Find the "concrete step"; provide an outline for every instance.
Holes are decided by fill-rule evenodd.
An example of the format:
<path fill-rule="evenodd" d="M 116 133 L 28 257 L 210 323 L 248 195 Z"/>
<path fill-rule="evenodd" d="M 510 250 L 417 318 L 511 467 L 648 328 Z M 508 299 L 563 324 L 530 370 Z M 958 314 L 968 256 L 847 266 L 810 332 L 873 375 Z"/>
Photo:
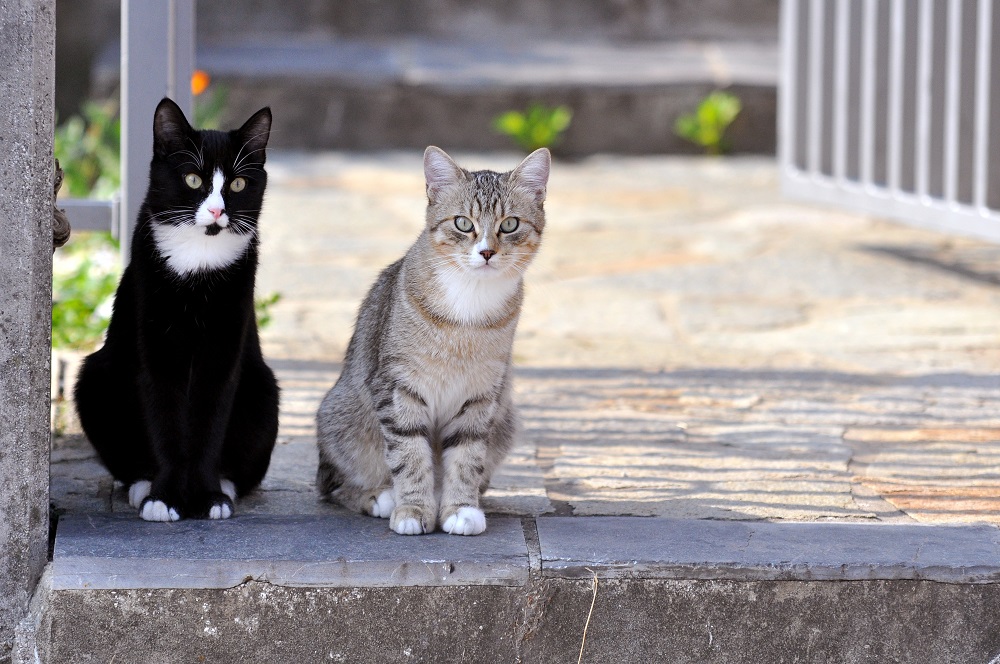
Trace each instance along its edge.
<path fill-rule="evenodd" d="M 59 523 L 53 558 L 34 602 L 33 622 L 21 628 L 18 652 L 38 652 L 41 661 L 440 662 L 568 662 L 582 653 L 586 662 L 980 662 L 987 664 L 1000 650 L 995 618 L 1000 610 L 1000 530 L 990 526 L 949 526 L 735 522 L 625 517 L 492 518 L 485 535 L 467 539 L 440 534 L 407 538 L 390 533 L 384 521 L 348 514 L 302 517 L 247 515 L 223 522 L 145 523 L 131 515 L 90 514 L 65 517 Z"/>
<path fill-rule="evenodd" d="M 675 118 L 694 110 L 707 93 L 723 87 L 742 98 L 743 110 L 727 134 L 734 152 L 773 153 L 775 142 L 777 63 L 777 42 L 732 41 L 695 42 L 663 41 L 620 44 L 591 40 L 544 40 L 529 42 L 440 41 L 425 38 L 375 39 L 278 39 L 203 44 L 197 51 L 197 66 L 211 73 L 215 85 L 229 90 L 225 125 L 237 125 L 262 105 L 270 105 L 274 113 L 271 147 L 353 149 L 421 148 L 435 143 L 449 150 L 510 150 L 512 142 L 492 129 L 493 119 L 504 112 L 537 103 L 570 106 L 574 119 L 557 151 L 565 157 L 603 152 L 630 154 L 701 152 L 700 148 L 674 135 Z M 99 95 L 112 92 L 117 84 L 117 50 L 108 49 L 95 76 Z"/>
<path fill-rule="evenodd" d="M 615 0 L 435 0 L 412 3 L 359 0 L 297 0 L 293 11 L 287 6 L 266 1 L 218 0 L 197 4 L 198 37 L 204 42 L 271 35 L 375 38 L 421 36 L 445 42 L 457 40 L 516 40 L 522 42 L 543 38 L 639 40 L 672 39 L 776 39 L 779 0 Z"/>

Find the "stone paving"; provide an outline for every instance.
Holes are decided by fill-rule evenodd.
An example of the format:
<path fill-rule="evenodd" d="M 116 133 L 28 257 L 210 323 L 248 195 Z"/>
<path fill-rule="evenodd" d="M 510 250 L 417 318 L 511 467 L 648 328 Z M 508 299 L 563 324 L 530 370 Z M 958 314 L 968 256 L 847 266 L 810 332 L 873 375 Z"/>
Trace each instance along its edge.
<path fill-rule="evenodd" d="M 491 513 L 522 515 L 625 515 L 740 520 L 929 522 L 1000 521 L 1000 247 L 831 210 L 792 203 L 779 195 L 776 164 L 770 159 L 626 158 L 603 156 L 553 165 L 544 248 L 528 275 L 528 291 L 516 345 L 517 395 L 524 421 L 523 438 L 485 496 Z M 424 206 L 420 153 L 415 151 L 383 154 L 275 153 L 269 157 L 270 185 L 262 222 L 264 241 L 259 291 L 283 294 L 262 338 L 283 386 L 281 430 L 271 469 L 261 490 L 237 506 L 238 512 L 264 514 L 335 514 L 339 510 L 316 500 L 313 483 L 316 460 L 313 415 L 321 397 L 336 378 L 359 302 L 378 271 L 402 253 L 420 230 Z M 64 513 L 131 510 L 78 436 L 54 441 L 52 501 Z M 456 155 L 465 166 L 507 169 L 518 163 L 516 154 Z"/>

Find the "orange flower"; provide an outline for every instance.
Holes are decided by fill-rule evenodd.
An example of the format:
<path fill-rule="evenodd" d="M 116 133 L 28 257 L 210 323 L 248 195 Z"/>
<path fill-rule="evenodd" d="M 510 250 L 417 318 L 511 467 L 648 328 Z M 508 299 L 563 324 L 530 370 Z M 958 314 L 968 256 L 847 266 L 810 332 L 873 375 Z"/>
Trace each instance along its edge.
<path fill-rule="evenodd" d="M 208 87 L 210 80 L 209 74 L 202 70 L 197 70 L 193 72 L 191 80 L 191 88 L 193 95 L 197 96 L 204 92 Z"/>

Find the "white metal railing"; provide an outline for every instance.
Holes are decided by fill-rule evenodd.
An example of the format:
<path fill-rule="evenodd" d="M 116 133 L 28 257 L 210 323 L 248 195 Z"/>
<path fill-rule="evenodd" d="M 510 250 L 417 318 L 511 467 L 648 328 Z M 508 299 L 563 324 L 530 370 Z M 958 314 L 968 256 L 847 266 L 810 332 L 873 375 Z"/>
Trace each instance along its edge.
<path fill-rule="evenodd" d="M 194 69 L 194 52 L 195 0 L 121 0 L 121 179 L 122 183 L 120 237 L 123 260 L 127 262 L 132 229 L 146 190 L 149 165 L 152 158 L 152 137 L 153 115 L 157 104 L 165 96 L 171 97 L 192 121 L 191 75 Z"/>
<path fill-rule="evenodd" d="M 784 192 L 794 198 L 836 204 L 930 228 L 1000 240 L 1000 95 L 993 94 L 1000 82 L 1000 12 L 993 7 L 996 0 L 782 0 L 781 17 L 782 72 L 779 93 L 779 158 Z"/>
<path fill-rule="evenodd" d="M 121 195 L 109 200 L 60 199 L 57 204 L 65 209 L 73 230 L 110 230 L 120 241 L 123 262 L 128 260 L 132 229 L 147 186 L 148 167 L 152 157 L 152 137 L 153 115 L 156 105 L 165 96 L 171 97 L 190 118 L 193 106 L 190 82 L 194 66 L 195 0 L 121 0 L 121 68 L 120 72 L 121 152 Z"/>

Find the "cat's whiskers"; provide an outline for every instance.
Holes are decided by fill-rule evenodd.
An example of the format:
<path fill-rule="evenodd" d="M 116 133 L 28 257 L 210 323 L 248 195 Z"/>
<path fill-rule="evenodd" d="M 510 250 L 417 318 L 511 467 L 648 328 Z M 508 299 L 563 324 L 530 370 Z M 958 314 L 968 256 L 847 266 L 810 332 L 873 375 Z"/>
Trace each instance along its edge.
<path fill-rule="evenodd" d="M 269 135 L 269 132 L 262 132 L 249 137 L 245 143 L 241 146 L 237 154 L 234 165 L 234 171 L 239 170 L 243 160 L 247 158 L 252 154 L 263 150 L 263 148 L 248 151 L 246 155 L 242 155 L 243 149 L 253 140 L 265 135 Z"/>
<path fill-rule="evenodd" d="M 154 219 L 162 215 L 167 214 L 181 212 L 187 212 L 191 211 L 187 208 L 175 207 L 173 208 L 168 208 L 159 212 L 153 213 L 150 214 L 150 218 Z"/>
<path fill-rule="evenodd" d="M 189 212 L 185 212 L 183 213 L 179 213 L 169 216 L 165 216 L 154 219 L 156 223 L 150 225 L 162 225 L 178 227 L 193 225 L 196 223 L 194 215 Z"/>
<path fill-rule="evenodd" d="M 425 265 L 432 270 L 437 270 L 443 267 L 459 267 L 456 261 L 452 257 L 440 258 L 433 261 L 429 260 L 425 262 Z"/>
<path fill-rule="evenodd" d="M 157 215 L 150 215 L 151 220 L 158 221 L 170 220 L 187 217 L 194 218 L 194 213 L 189 210 L 177 210 L 157 214 Z"/>
<path fill-rule="evenodd" d="M 235 232 L 242 235 L 246 235 L 257 236 L 258 230 L 254 223 L 253 219 L 230 215 L 230 228 Z"/>
<path fill-rule="evenodd" d="M 257 235 L 257 214 L 260 212 L 256 210 L 239 210 L 234 212 L 229 213 L 229 223 L 233 230 L 245 235 L 252 234 Z"/>
<path fill-rule="evenodd" d="M 436 273 L 442 282 L 442 283 L 450 281 L 453 277 L 458 276 L 461 272 L 461 268 L 453 265 L 444 270 L 437 270 Z"/>
<path fill-rule="evenodd" d="M 203 156 L 199 153 L 197 154 L 189 150 L 179 150 L 170 155 L 186 155 L 191 157 L 191 161 L 186 162 L 182 162 L 182 166 L 185 163 L 190 163 L 198 169 L 203 171 L 204 167 L 204 163 Z"/>
<path fill-rule="evenodd" d="M 234 176 L 248 175 L 251 173 L 264 172 L 264 169 L 259 167 L 255 164 L 251 163 L 240 166 L 233 171 Z"/>
<path fill-rule="evenodd" d="M 200 146 L 195 143 L 191 137 L 187 137 L 188 142 L 191 143 L 195 153 L 188 152 L 197 162 L 199 168 L 204 169 L 204 155 L 202 150 Z"/>

